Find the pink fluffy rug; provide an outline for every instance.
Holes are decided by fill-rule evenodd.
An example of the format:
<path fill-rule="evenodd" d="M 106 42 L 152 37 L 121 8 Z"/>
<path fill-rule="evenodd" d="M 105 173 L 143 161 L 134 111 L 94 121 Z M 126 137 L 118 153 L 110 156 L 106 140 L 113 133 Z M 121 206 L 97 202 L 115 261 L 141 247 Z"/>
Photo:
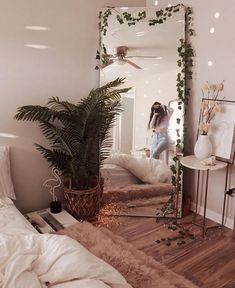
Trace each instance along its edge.
<path fill-rule="evenodd" d="M 114 234 L 106 228 L 97 228 L 87 222 L 81 222 L 58 232 L 58 234 L 67 235 L 78 241 L 91 252 L 117 269 L 127 280 L 134 288 L 197 288 L 194 284 L 183 277 L 175 273 L 156 261 L 151 257 L 147 256 L 144 252 L 138 250 L 133 246 L 129 244 L 121 237 Z"/>

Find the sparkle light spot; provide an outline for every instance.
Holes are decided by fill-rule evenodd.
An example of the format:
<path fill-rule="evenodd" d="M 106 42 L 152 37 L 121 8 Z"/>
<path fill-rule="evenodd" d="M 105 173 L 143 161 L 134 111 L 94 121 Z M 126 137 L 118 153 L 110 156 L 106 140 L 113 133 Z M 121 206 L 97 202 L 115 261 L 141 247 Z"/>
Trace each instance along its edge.
<path fill-rule="evenodd" d="M 37 44 L 26 44 L 23 46 L 36 49 L 48 49 L 49 47 L 45 45 Z"/>
<path fill-rule="evenodd" d="M 49 30 L 49 28 L 44 26 L 25 26 L 24 28 L 28 30 L 40 31 L 44 31 Z"/>
<path fill-rule="evenodd" d="M 210 28 L 210 32 L 211 34 L 215 33 L 215 28 L 213 27 Z"/>
<path fill-rule="evenodd" d="M 170 3 L 169 2 L 168 7 L 172 7 L 172 4 Z"/>
<path fill-rule="evenodd" d="M 155 7 L 156 6 L 158 5 L 158 1 L 156 0 L 154 3 Z"/>
<path fill-rule="evenodd" d="M 220 15 L 219 11 L 218 13 L 217 11 L 214 15 L 214 18 L 219 19 Z"/>
<path fill-rule="evenodd" d="M 8 133 L 4 133 L 0 132 L 0 137 L 5 138 L 18 138 L 19 136 L 12 134 Z"/>
<path fill-rule="evenodd" d="M 210 68 L 213 64 L 213 63 L 210 59 L 210 61 L 208 61 L 208 65 Z"/>

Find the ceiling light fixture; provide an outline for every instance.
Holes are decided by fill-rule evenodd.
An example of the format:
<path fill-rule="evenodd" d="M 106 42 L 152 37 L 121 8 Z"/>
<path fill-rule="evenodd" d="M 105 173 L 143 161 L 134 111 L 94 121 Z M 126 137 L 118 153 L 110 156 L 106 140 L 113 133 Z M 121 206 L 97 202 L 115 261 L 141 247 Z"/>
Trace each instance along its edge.
<path fill-rule="evenodd" d="M 220 13 L 218 12 L 217 12 L 214 14 L 214 18 L 218 19 L 220 17 Z"/>
<path fill-rule="evenodd" d="M 121 59 L 119 59 L 115 62 L 118 63 L 120 65 L 125 65 L 126 63 L 127 62 Z"/>
<path fill-rule="evenodd" d="M 138 31 L 140 32 L 136 32 L 136 36 L 139 37 L 144 36 L 145 32 L 143 31 Z"/>
<path fill-rule="evenodd" d="M 158 1 L 156 0 L 154 3 L 155 7 L 156 6 L 158 5 Z"/>

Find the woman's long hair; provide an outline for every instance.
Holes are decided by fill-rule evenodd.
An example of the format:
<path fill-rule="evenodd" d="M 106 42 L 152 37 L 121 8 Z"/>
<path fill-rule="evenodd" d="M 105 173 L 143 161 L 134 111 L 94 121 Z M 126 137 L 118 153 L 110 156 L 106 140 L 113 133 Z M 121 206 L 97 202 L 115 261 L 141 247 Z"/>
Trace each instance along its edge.
<path fill-rule="evenodd" d="M 150 117 L 148 125 L 148 129 L 150 129 L 150 124 L 154 115 L 154 113 L 158 113 L 159 114 L 156 118 L 154 125 L 154 127 L 155 127 L 161 123 L 162 119 L 166 116 L 167 116 L 167 108 L 164 104 L 163 106 L 160 102 L 154 102 L 152 106 L 151 107 Z M 158 108 L 154 108 L 155 105 L 159 105 L 159 107 Z"/>

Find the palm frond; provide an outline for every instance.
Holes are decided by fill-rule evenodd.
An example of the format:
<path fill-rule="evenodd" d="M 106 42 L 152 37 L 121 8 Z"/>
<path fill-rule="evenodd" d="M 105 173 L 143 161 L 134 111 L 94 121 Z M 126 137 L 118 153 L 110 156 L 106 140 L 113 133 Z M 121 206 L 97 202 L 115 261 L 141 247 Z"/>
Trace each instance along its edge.
<path fill-rule="evenodd" d="M 110 136 L 110 130 L 113 126 L 117 118 L 122 113 L 121 98 L 121 94 L 128 92 L 131 88 L 123 88 L 117 87 L 124 83 L 124 78 L 119 78 L 99 88 L 93 89 L 88 96 L 80 99 L 76 105 L 67 101 L 62 101 L 57 97 L 50 97 L 46 106 L 34 105 L 27 105 L 19 108 L 15 116 L 16 120 L 38 121 L 42 133 L 49 142 L 50 149 L 35 143 L 36 148 L 51 165 L 56 167 L 65 175 L 69 175 L 72 179 L 74 188 L 83 186 L 82 179 L 89 179 L 89 175 L 99 175 L 99 171 L 100 161 L 108 157 L 112 143 L 112 139 Z"/>
<path fill-rule="evenodd" d="M 110 156 L 110 151 L 113 144 L 113 141 L 111 136 L 110 135 L 106 135 L 106 137 L 102 142 L 100 146 L 100 161 L 103 162 L 103 160 L 104 160 Z"/>
<path fill-rule="evenodd" d="M 52 118 L 57 116 L 58 114 L 57 112 L 53 111 L 52 112 L 49 108 L 38 105 L 24 105 L 26 106 L 19 107 L 17 110 L 17 112 L 14 117 L 16 120 L 31 121 L 42 121 L 47 122 L 51 120 Z"/>
<path fill-rule="evenodd" d="M 68 164 L 71 160 L 71 156 L 60 150 L 52 150 L 44 147 L 38 144 L 34 144 L 36 148 L 42 155 L 50 164 L 50 166 L 54 166 L 59 169 L 63 174 L 66 171 L 67 174 L 69 171 L 69 166 Z"/>
<path fill-rule="evenodd" d="M 66 129 L 62 127 L 57 127 L 51 123 L 47 122 L 42 122 L 39 126 L 44 136 L 48 139 L 50 143 L 52 148 L 58 147 L 58 145 L 60 145 L 60 149 L 65 152 L 72 157 L 73 153 L 73 150 L 77 150 L 79 142 L 78 140 L 74 138 L 73 134 L 69 133 L 70 132 Z"/>
<path fill-rule="evenodd" d="M 47 107 L 58 112 L 66 112 L 70 114 L 76 109 L 76 105 L 71 103 L 67 101 L 60 101 L 59 97 L 55 97 L 54 96 L 50 97 L 47 103 Z"/>
<path fill-rule="evenodd" d="M 112 88 L 117 88 L 115 87 L 122 85 L 120 84 L 124 84 L 125 78 L 122 78 L 118 77 L 118 78 L 106 84 L 101 87 L 100 87 L 96 89 L 100 91 L 104 91 L 105 94 L 106 92 L 106 91 Z"/>

